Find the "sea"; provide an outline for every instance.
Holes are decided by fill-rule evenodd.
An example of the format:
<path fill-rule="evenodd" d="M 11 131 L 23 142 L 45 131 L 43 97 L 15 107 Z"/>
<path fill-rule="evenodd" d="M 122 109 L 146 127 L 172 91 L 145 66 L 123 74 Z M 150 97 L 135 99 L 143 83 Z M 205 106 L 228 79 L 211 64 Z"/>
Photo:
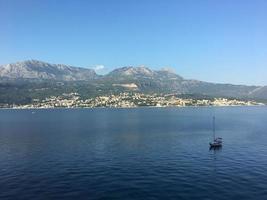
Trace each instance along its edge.
<path fill-rule="evenodd" d="M 263 200 L 267 198 L 267 107 L 263 106 L 249 107 L 195 107 L 173 108 L 138 108 L 120 109 L 106 108 L 84 109 L 30 109 L 26 110 L 4 109 L 0 110 L 0 200 L 27 200 L 94 199 L 136 200 L 143 199 L 149 200 L 164 199 L 230 200 L 243 199 Z M 209 142 L 213 140 L 212 123 L 213 115 L 215 118 L 216 136 L 223 138 L 223 146 L 219 149 L 209 149 Z"/>

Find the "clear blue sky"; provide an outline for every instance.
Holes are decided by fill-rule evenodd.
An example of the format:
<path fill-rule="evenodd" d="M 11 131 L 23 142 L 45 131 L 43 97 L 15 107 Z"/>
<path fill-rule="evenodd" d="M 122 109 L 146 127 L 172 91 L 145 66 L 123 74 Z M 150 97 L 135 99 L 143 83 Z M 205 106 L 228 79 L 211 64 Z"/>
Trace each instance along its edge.
<path fill-rule="evenodd" d="M 206 81 L 242 84 L 248 84 L 267 85 L 267 0 L 261 0 L 165 0 L 71 0 L 0 0 L 0 65 L 30 59 L 36 59 L 54 63 L 61 63 L 84 67 L 93 67 L 97 65 L 103 65 L 107 71 L 117 67 L 145 65 L 154 69 L 158 69 L 166 66 L 175 68 L 176 72 L 186 78 L 192 78 Z"/>

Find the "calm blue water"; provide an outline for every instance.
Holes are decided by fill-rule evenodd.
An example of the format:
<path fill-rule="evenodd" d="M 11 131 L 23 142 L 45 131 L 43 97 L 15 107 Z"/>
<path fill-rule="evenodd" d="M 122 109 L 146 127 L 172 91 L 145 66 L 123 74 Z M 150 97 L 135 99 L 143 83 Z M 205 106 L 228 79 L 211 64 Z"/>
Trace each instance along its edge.
<path fill-rule="evenodd" d="M 161 108 L 129 109 L 66 109 L 44 110 L 27 110 L 0 110 L 0 199 L 115 199 L 228 199 L 267 199 L 267 107 L 231 107 L 226 108 Z M 216 122 L 217 134 L 225 139 L 223 148 L 217 151 L 209 150 L 209 142 L 212 137 L 212 115 L 216 115 Z"/>

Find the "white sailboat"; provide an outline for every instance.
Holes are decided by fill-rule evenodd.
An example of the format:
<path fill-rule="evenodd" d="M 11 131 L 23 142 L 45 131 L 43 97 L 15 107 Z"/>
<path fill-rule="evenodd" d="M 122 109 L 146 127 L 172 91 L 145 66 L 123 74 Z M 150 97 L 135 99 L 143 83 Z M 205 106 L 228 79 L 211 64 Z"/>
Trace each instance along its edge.
<path fill-rule="evenodd" d="M 215 115 L 213 118 L 213 142 L 210 142 L 210 148 L 217 148 L 222 146 L 222 138 L 221 137 L 217 137 L 216 139 L 215 134 Z"/>

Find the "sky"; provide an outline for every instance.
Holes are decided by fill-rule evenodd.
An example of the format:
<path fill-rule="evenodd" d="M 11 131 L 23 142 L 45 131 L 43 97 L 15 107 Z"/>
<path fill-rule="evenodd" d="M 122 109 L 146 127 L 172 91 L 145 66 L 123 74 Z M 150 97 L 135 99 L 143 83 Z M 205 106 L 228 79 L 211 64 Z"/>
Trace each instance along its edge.
<path fill-rule="evenodd" d="M 153 69 L 159 69 L 165 67 L 173 68 L 178 74 L 188 79 L 195 79 L 212 82 L 254 85 L 267 85 L 267 0 L 261 0 L 142 0 L 22 0 L 0 0 L 0 64 L 6 64 L 24 60 L 33 59 L 54 63 L 59 63 L 96 69 L 98 73 L 106 73 L 115 68 L 125 66 L 137 66 L 144 65 Z"/>

